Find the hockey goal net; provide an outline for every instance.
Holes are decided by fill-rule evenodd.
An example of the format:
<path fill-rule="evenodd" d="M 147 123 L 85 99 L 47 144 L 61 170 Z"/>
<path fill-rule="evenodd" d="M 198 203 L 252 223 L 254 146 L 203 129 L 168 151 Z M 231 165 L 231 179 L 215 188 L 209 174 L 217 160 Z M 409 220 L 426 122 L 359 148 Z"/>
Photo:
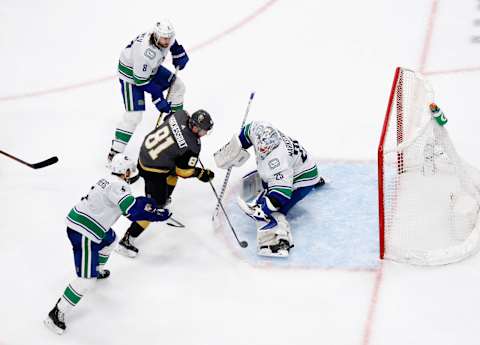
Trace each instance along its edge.
<path fill-rule="evenodd" d="M 380 229 L 380 258 L 422 265 L 437 265 L 451 263 L 463 259 L 477 250 L 479 242 L 479 213 L 480 203 L 478 171 L 462 161 L 455 150 L 445 127 L 439 125 L 432 116 L 429 107 L 433 100 L 433 92 L 429 84 L 419 73 L 403 68 L 397 68 L 395 74 L 378 149 L 379 217 Z"/>

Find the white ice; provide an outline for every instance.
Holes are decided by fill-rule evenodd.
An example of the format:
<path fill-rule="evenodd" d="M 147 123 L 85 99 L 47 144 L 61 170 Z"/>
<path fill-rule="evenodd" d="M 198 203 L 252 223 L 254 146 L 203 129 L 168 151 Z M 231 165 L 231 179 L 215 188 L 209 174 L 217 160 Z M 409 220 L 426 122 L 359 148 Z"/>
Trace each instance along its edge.
<path fill-rule="evenodd" d="M 60 337 L 47 330 L 41 322 L 74 274 L 70 244 L 65 234 L 64 215 L 105 171 L 103 167 L 113 131 L 123 109 L 118 80 L 114 78 L 119 52 L 127 42 L 166 15 L 175 23 L 179 40 L 189 51 L 191 61 L 181 75 L 187 86 L 186 109 L 206 108 L 214 116 L 215 131 L 203 140 L 202 162 L 213 168 L 212 153 L 237 131 L 251 91 L 257 91 L 249 118 L 267 120 L 301 141 L 315 157 L 325 161 L 344 160 L 373 165 L 395 66 L 402 66 L 426 72 L 436 90 L 436 100 L 449 118 L 448 129 L 458 152 L 470 163 L 480 168 L 478 149 L 478 90 L 480 67 L 480 43 L 473 43 L 480 34 L 478 1 L 417 0 L 329 1 L 286 0 L 202 1 L 117 1 L 3 0 L 0 6 L 0 60 L 2 64 L 0 149 L 32 162 L 57 154 L 61 162 L 37 172 L 0 156 L 0 239 L 0 344 L 196 344 L 214 345 L 319 344 L 364 345 L 419 344 L 478 344 L 477 325 L 480 279 L 480 255 L 454 265 L 426 268 L 376 261 L 361 228 L 375 241 L 376 221 L 372 215 L 357 223 L 350 222 L 348 209 L 363 189 L 349 191 L 353 199 L 333 204 L 326 200 L 323 215 L 330 220 L 312 239 L 326 245 L 325 262 L 316 257 L 295 267 L 254 262 L 232 245 L 229 228 L 214 229 L 210 219 L 216 201 L 208 184 L 183 179 L 175 191 L 173 211 L 189 225 L 181 231 L 159 224 L 151 226 L 138 242 L 141 253 L 135 261 L 113 254 L 109 262 L 112 276 L 84 298 L 67 320 L 68 331 Z M 127 153 L 136 156 L 139 142 L 156 120 L 156 111 L 150 104 Z M 235 170 L 231 177 L 232 187 L 254 163 L 250 161 L 246 167 Z M 351 241 L 345 236 L 334 238 L 344 224 L 352 229 Z M 121 236 L 129 223 L 122 219 L 113 227 Z M 216 169 L 215 185 L 220 190 L 224 172 Z M 352 187 L 360 176 L 345 173 Z M 140 195 L 143 186 L 141 181 L 132 188 Z"/>

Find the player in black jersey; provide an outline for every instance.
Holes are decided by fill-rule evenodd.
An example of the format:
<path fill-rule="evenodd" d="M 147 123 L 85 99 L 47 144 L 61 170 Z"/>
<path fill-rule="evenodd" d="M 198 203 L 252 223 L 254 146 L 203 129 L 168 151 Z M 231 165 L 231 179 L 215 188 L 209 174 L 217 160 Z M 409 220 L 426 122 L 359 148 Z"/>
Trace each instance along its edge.
<path fill-rule="evenodd" d="M 181 110 L 167 116 L 162 124 L 146 135 L 140 150 L 138 165 L 139 175 L 145 179 L 145 195 L 152 198 L 157 202 L 159 208 L 165 207 L 176 185 L 178 177 L 187 178 L 196 177 L 203 182 L 208 182 L 213 179 L 214 173 L 210 170 L 196 167 L 201 148 L 200 138 L 213 128 L 213 122 L 210 115 L 204 110 L 199 110 L 193 113 L 191 117 L 186 111 Z M 140 221 L 132 223 L 119 244 L 117 251 L 129 257 L 134 257 L 138 254 L 138 250 L 133 244 L 134 239 L 138 237 L 149 225 L 149 221 Z"/>

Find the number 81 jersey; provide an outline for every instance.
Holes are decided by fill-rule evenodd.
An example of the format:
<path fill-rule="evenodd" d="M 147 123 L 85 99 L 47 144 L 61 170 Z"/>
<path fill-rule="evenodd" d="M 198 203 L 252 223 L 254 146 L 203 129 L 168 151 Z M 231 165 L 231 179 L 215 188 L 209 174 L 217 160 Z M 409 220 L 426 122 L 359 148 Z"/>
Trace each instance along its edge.
<path fill-rule="evenodd" d="M 194 169 L 196 165 L 201 148 L 200 139 L 189 129 L 188 124 L 189 115 L 186 111 L 180 110 L 168 116 L 161 125 L 146 135 L 140 150 L 139 163 L 143 170 L 153 172 L 174 174 L 186 178 L 191 177 L 194 173 Z"/>

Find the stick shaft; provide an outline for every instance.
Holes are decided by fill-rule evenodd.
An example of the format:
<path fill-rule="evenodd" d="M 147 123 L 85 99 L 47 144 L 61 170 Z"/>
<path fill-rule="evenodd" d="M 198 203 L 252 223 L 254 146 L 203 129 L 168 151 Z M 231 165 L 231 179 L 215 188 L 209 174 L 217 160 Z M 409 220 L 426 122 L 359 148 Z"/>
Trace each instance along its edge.
<path fill-rule="evenodd" d="M 227 168 L 227 172 L 221 188 L 220 194 L 218 197 L 218 201 L 213 214 L 212 219 L 213 220 L 218 214 L 221 201 L 223 199 L 228 183 L 231 173 L 233 167 Z M 253 99 L 255 95 L 255 92 L 251 92 L 249 100 L 240 128 L 240 130 L 244 127 L 250 108 Z"/>

